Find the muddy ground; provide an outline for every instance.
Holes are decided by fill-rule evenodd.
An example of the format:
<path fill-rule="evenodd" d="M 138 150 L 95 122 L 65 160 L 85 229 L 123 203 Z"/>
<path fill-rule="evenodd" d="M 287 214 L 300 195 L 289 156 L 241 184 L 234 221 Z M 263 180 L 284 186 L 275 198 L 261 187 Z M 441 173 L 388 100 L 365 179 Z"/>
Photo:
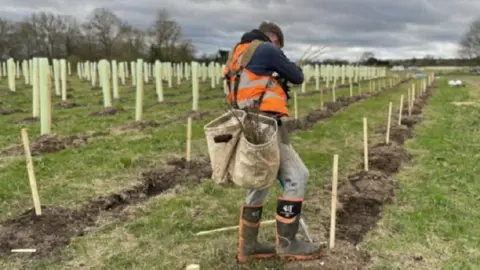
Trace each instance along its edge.
<path fill-rule="evenodd" d="M 141 175 L 139 184 L 122 192 L 96 198 L 90 200 L 77 209 L 70 209 L 54 206 L 43 206 L 42 216 L 36 216 L 34 210 L 30 210 L 16 218 L 5 222 L 0 225 L 0 257 L 11 256 L 11 249 L 22 248 L 33 248 L 38 251 L 26 257 L 41 258 L 54 258 L 69 243 L 71 238 L 84 235 L 88 227 L 92 227 L 103 212 L 113 212 L 119 214 L 125 206 L 143 201 L 149 197 L 157 195 L 179 184 L 192 183 L 198 183 L 211 176 L 211 170 L 208 158 L 195 161 L 188 162 L 184 159 L 171 159 L 165 167 L 158 168 L 145 172 Z"/>
<path fill-rule="evenodd" d="M 93 112 L 89 113 L 89 116 L 108 116 L 115 115 L 119 113 L 124 111 L 123 109 L 119 108 L 112 107 L 108 107 L 106 108 L 105 108 L 101 111 Z"/>
<path fill-rule="evenodd" d="M 16 113 L 26 113 L 27 111 L 19 109 L 4 108 L 0 107 L 0 115 L 10 115 Z"/>
<path fill-rule="evenodd" d="M 57 258 L 58 253 L 68 244 L 71 238 L 84 235 L 90 227 L 94 227 L 97 220 L 106 212 L 115 213 L 121 219 L 122 211 L 126 206 L 144 201 L 150 197 L 155 196 L 178 185 L 189 183 L 198 183 L 211 176 L 211 166 L 208 158 L 201 158 L 188 162 L 184 159 L 172 159 L 168 161 L 166 166 L 156 168 L 142 173 L 138 184 L 121 192 L 90 199 L 77 209 L 69 209 L 53 206 L 45 206 L 43 215 L 39 217 L 35 216 L 34 211 L 30 210 L 19 217 L 6 221 L 0 225 L 0 257 L 11 256 L 10 250 L 16 248 L 36 248 L 37 252 L 27 256 L 35 258 Z M 326 257 L 322 259 L 324 264 L 323 269 L 342 269 L 348 264 L 350 269 L 355 269 L 359 266 L 363 266 L 369 259 L 369 255 L 353 246 L 362 239 L 364 235 L 378 220 L 383 203 L 390 202 L 394 194 L 396 184 L 389 176 L 382 172 L 371 171 L 366 173 L 362 172 L 349 176 L 347 185 L 339 187 L 339 199 L 342 205 L 338 212 L 338 233 L 339 245 L 344 246 L 341 250 L 328 251 Z M 35 152 L 50 151 L 50 141 L 78 140 L 82 144 L 83 138 L 58 139 L 54 137 L 49 139 L 45 138 L 31 145 L 43 150 L 31 150 Z M 325 105 L 326 109 L 335 112 L 354 102 L 366 98 L 360 97 L 339 99 L 341 106 Z M 288 265 L 286 269 L 297 269 L 301 264 L 296 263 Z M 184 116 L 201 117 L 201 114 L 190 113 Z M 58 143 L 52 148 L 59 147 L 66 143 Z M 309 267 L 307 262 L 304 269 L 319 269 Z M 315 117 L 310 116 L 309 124 L 314 121 Z"/>
<path fill-rule="evenodd" d="M 83 106 L 85 106 L 74 102 L 64 101 L 57 103 L 56 106 L 58 108 L 65 108 L 63 109 L 74 108 Z"/>

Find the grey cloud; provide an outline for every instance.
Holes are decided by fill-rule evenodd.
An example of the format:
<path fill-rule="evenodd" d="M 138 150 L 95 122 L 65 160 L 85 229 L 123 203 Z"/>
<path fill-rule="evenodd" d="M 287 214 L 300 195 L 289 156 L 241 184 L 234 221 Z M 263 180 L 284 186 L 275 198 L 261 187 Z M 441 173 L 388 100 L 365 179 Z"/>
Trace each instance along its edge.
<path fill-rule="evenodd" d="M 287 53 L 293 57 L 297 57 L 302 54 L 301 50 L 311 44 L 325 44 L 331 48 L 326 57 L 335 57 L 356 58 L 364 50 L 374 51 L 378 56 L 422 57 L 418 54 L 432 54 L 439 56 L 448 57 L 455 53 L 455 49 L 436 50 L 444 45 L 451 45 L 443 47 L 453 48 L 456 43 L 480 9 L 480 1 L 422 0 L 405 0 L 399 1 L 385 0 L 233 0 L 118 0 L 114 1 L 100 0 L 85 0 L 81 1 L 67 0 L 18 0 L 12 1 L 0 0 L 2 7 L 1 17 L 20 18 L 33 11 L 48 10 L 75 15 L 82 18 L 96 7 L 106 7 L 116 12 L 124 19 L 138 27 L 145 28 L 154 20 L 156 9 L 167 8 L 171 14 L 182 26 L 186 38 L 191 38 L 200 52 L 214 52 L 219 48 L 230 48 L 237 42 L 243 32 L 253 29 L 263 20 L 271 20 L 277 22 L 285 31 Z"/>

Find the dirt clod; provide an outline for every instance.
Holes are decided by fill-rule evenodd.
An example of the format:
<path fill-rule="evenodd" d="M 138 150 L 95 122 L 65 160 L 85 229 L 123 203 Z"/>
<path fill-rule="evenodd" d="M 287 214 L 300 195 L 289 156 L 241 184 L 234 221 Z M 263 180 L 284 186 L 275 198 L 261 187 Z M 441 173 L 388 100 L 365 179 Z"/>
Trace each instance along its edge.
<path fill-rule="evenodd" d="M 392 127 L 390 131 L 390 139 L 395 142 L 399 144 L 403 144 L 406 140 L 412 137 L 412 132 L 407 126 L 403 125 L 396 125 Z"/>

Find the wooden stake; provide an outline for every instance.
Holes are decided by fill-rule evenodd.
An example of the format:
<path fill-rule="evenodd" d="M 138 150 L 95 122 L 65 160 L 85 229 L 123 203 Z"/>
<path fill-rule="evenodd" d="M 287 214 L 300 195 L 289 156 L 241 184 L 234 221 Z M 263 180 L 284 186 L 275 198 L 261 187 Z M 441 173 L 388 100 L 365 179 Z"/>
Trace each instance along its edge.
<path fill-rule="evenodd" d="M 411 116 L 412 110 L 412 93 L 410 88 L 408 91 L 408 115 Z"/>
<path fill-rule="evenodd" d="M 295 90 L 294 95 L 294 116 L 296 121 L 298 118 L 298 108 L 297 104 L 298 106 L 297 101 L 297 93 Z"/>
<path fill-rule="evenodd" d="M 363 119 L 364 142 L 364 170 L 367 171 L 369 170 L 368 161 L 368 140 L 367 119 L 365 116 Z"/>
<path fill-rule="evenodd" d="M 413 104 L 416 98 L 416 83 L 413 83 L 412 86 L 411 98 L 412 100 L 412 107 L 413 105 Z"/>
<path fill-rule="evenodd" d="M 38 216 L 42 214 L 40 200 L 37 187 L 36 180 L 34 172 L 33 163 L 30 150 L 30 145 L 27 131 L 24 127 L 21 131 L 22 142 L 24 147 L 24 151 L 26 160 L 28 176 L 32 194 L 33 201 L 36 215 Z"/>
<path fill-rule="evenodd" d="M 332 99 L 335 104 L 336 101 L 336 85 L 334 84 L 332 88 Z"/>
<path fill-rule="evenodd" d="M 186 156 L 186 160 L 189 161 L 190 161 L 191 157 L 191 145 L 192 127 L 192 118 L 190 117 L 188 117 L 187 122 L 187 137 Z"/>
<path fill-rule="evenodd" d="M 36 252 L 36 249 L 12 249 L 11 252 L 14 253 L 32 253 Z"/>
<path fill-rule="evenodd" d="M 332 180 L 332 187 L 331 208 L 331 212 L 330 233 L 330 244 L 329 242 L 330 249 L 334 248 L 335 240 L 336 215 L 337 195 L 338 173 L 338 154 L 335 154 L 333 159 Z"/>
<path fill-rule="evenodd" d="M 324 94 L 324 90 L 325 89 L 321 88 L 320 99 L 320 108 L 323 109 L 324 105 L 324 96 L 323 98 Z"/>
<path fill-rule="evenodd" d="M 398 125 L 401 125 L 402 115 L 403 107 L 404 99 L 404 95 L 401 95 L 400 99 L 399 114 Z"/>
<path fill-rule="evenodd" d="M 200 265 L 196 264 L 191 264 L 187 266 L 186 270 L 200 270 Z"/>
<path fill-rule="evenodd" d="M 389 105 L 388 117 L 387 122 L 386 140 L 386 144 L 389 144 L 390 132 L 391 123 L 392 107 L 392 102 L 390 102 Z"/>
<path fill-rule="evenodd" d="M 239 228 L 239 227 L 237 224 L 236 226 L 232 226 L 215 229 L 206 231 L 202 231 L 195 234 L 196 235 L 204 235 L 211 234 L 219 232 L 235 230 Z M 273 220 L 269 220 L 261 222 L 260 224 L 263 225 L 273 224 L 277 221 L 274 219 Z"/>

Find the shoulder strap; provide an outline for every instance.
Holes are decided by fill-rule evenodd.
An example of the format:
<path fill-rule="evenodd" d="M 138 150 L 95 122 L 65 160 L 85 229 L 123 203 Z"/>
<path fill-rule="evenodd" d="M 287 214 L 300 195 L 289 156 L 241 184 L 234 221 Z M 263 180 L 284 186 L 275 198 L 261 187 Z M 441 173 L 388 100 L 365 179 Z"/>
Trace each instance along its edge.
<path fill-rule="evenodd" d="M 233 49 L 234 50 L 230 50 L 229 53 L 228 58 L 226 62 L 226 67 L 229 68 L 230 68 L 230 66 L 232 62 L 233 54 L 236 49 L 240 43 L 237 43 Z"/>
<path fill-rule="evenodd" d="M 256 40 L 255 40 L 251 42 L 245 51 L 243 55 L 240 63 L 242 67 L 245 67 L 251 60 L 254 53 L 259 46 L 264 43 L 264 41 Z"/>

